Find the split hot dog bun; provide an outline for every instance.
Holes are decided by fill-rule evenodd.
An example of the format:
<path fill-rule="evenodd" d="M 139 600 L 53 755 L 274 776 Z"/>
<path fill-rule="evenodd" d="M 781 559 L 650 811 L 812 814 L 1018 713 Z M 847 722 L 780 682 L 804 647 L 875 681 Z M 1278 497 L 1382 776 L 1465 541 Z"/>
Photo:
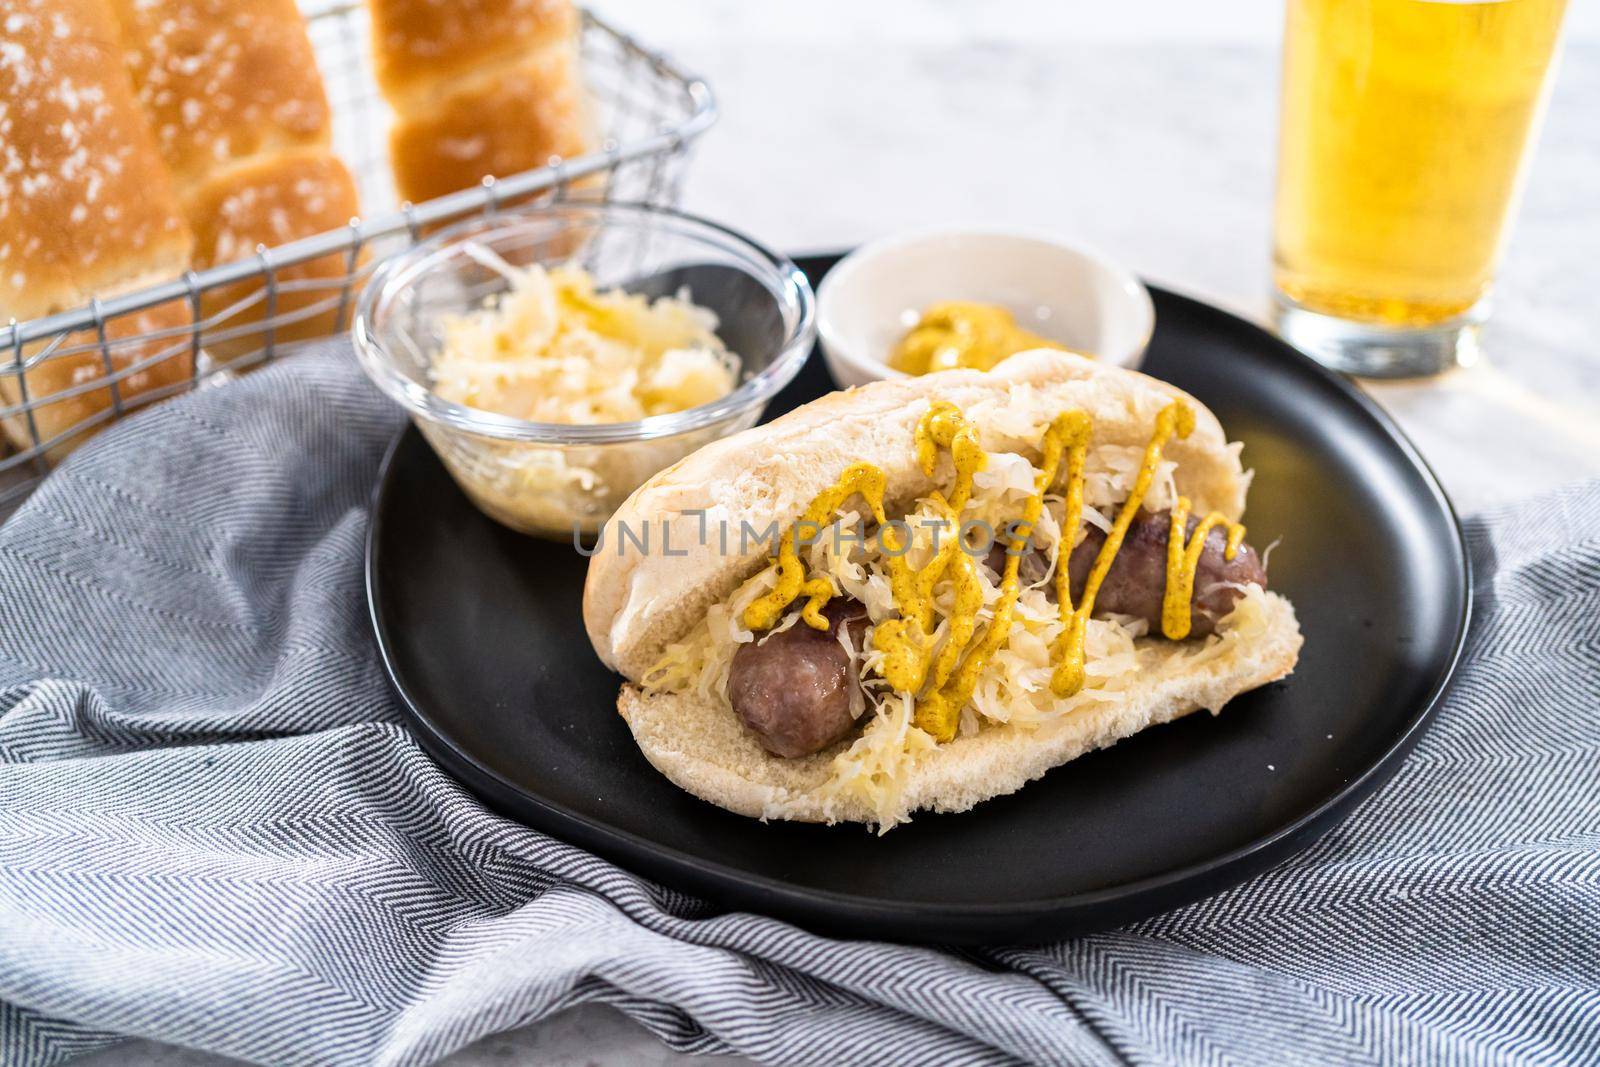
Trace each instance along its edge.
<path fill-rule="evenodd" d="M 1013 356 L 988 373 L 962 370 L 874 384 L 822 398 L 772 422 L 707 446 L 645 482 L 613 517 L 590 567 L 584 598 L 585 627 L 601 660 L 626 677 L 617 706 L 649 761 L 677 785 L 713 803 L 751 817 L 892 824 L 915 810 L 962 811 L 988 798 L 1012 792 L 1054 767 L 1142 730 L 1203 708 L 1216 711 L 1235 695 L 1289 674 L 1302 642 L 1292 606 L 1281 595 L 1255 590 L 1248 619 L 1238 610 L 1216 637 L 1186 643 L 1141 636 L 1139 665 L 1112 690 L 1091 688 L 1065 700 L 1029 725 L 983 720 L 947 743 L 910 745 L 882 788 L 839 789 L 841 758 L 860 779 L 861 765 L 848 739 L 813 755 L 786 759 L 771 755 L 731 710 L 723 694 L 690 685 L 674 691 L 641 685 L 671 648 L 769 564 L 770 542 L 737 543 L 739 525 L 787 527 L 854 462 L 869 461 L 885 472 L 885 509 L 892 518 L 941 485 L 919 467 L 914 433 L 932 401 L 951 401 L 978 429 L 983 450 L 1038 456 L 1039 429 L 1063 411 L 1082 410 L 1093 419 L 1086 471 L 1091 482 L 1110 458 L 1145 448 L 1160 412 L 1176 399 L 1186 400 L 1196 415 L 1193 432 L 1164 449 L 1176 493 L 1190 498 L 1196 515 L 1215 510 L 1235 521 L 1243 515 L 1249 478 L 1215 417 L 1199 403 L 1165 382 L 1062 352 L 1038 350 Z M 651 532 L 651 551 L 614 543 L 621 525 Z M 714 532 L 725 522 L 735 531 L 725 553 Z M 714 533 L 701 544 L 702 520 Z"/>

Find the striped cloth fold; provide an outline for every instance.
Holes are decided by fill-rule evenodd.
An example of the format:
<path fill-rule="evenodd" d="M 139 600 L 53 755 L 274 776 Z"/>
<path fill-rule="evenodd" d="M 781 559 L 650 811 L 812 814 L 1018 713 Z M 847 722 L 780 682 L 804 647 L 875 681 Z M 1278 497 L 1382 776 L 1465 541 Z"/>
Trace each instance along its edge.
<path fill-rule="evenodd" d="M 375 468 L 401 417 L 360 378 L 346 346 L 332 343 L 224 388 L 205 390 L 116 425 L 69 459 L 0 531 L 0 1064 L 43 1066 L 136 1034 L 270 1064 L 427 1064 L 482 1036 L 588 1001 L 612 1003 L 678 1050 L 739 1053 L 773 1063 L 1581 1063 L 1600 1055 L 1600 481 L 1472 521 L 1469 532 L 1482 589 L 1468 658 L 1448 704 L 1395 779 L 1310 851 L 1233 891 L 1122 930 L 1046 947 L 950 951 L 823 939 L 766 917 L 721 912 L 491 813 L 437 768 L 400 725 L 377 664 L 362 605 L 362 542 Z"/>

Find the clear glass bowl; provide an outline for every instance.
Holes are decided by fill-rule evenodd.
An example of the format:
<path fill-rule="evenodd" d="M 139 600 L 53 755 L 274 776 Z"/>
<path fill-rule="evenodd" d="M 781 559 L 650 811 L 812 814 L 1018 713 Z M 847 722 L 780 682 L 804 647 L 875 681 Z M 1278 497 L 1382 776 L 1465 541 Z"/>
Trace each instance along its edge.
<path fill-rule="evenodd" d="M 635 204 L 569 202 L 505 211 L 448 229 L 383 263 L 360 298 L 352 329 L 358 360 L 379 388 L 403 405 L 463 490 L 485 514 L 518 531 L 561 539 L 596 532 L 629 494 L 650 476 L 710 441 L 754 425 L 771 397 L 796 375 L 814 343 L 813 295 L 795 264 L 723 226 L 669 209 Z M 718 335 L 741 360 L 740 382 L 731 393 L 709 404 L 631 422 L 585 425 L 530 422 L 449 402 L 433 392 L 430 369 L 441 344 L 438 317 L 468 312 L 508 286 L 505 278 L 466 254 L 467 241 L 485 246 L 513 265 L 576 263 L 591 273 L 600 289 L 621 288 L 654 296 L 680 293 L 719 316 Z"/>

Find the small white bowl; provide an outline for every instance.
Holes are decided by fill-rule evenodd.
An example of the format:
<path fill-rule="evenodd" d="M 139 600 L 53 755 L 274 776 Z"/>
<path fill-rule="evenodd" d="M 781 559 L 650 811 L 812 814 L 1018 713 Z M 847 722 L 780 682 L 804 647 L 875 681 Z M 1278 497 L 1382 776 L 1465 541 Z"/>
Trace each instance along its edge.
<path fill-rule="evenodd" d="M 845 389 L 874 380 L 907 376 L 883 362 L 896 343 L 932 303 L 955 300 L 995 304 L 1011 311 L 1021 327 L 1116 366 L 1135 367 L 1140 363 L 1153 331 L 1154 311 L 1148 291 L 1129 271 L 1091 252 L 1049 239 L 1004 232 L 937 231 L 890 237 L 868 244 L 849 255 L 825 275 L 817 294 L 818 327 L 826 363 L 835 382 Z"/>

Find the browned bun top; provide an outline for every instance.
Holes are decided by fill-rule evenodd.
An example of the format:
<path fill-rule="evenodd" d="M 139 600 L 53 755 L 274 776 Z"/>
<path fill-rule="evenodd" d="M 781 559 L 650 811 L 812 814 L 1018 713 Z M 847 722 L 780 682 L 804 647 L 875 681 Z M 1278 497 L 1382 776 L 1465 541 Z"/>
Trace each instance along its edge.
<path fill-rule="evenodd" d="M 372 0 L 369 1 L 377 82 L 392 103 L 409 105 L 413 98 L 430 94 L 439 84 L 574 39 L 578 16 L 569 0 Z"/>
<path fill-rule="evenodd" d="M 304 18 L 292 0 L 115 0 L 128 69 L 160 150 L 183 196 L 194 184 L 211 179 L 233 161 L 311 147 L 326 147 L 331 141 L 331 113 Z"/>
<path fill-rule="evenodd" d="M 105 0 L 0 0 L 6 48 L 0 52 L 0 323 L 11 317 L 24 320 L 74 308 L 134 281 L 178 275 L 187 266 L 192 242 L 168 173 L 125 70 L 117 21 Z"/>

